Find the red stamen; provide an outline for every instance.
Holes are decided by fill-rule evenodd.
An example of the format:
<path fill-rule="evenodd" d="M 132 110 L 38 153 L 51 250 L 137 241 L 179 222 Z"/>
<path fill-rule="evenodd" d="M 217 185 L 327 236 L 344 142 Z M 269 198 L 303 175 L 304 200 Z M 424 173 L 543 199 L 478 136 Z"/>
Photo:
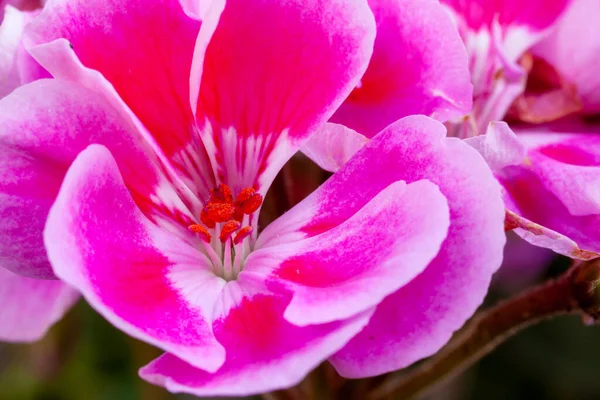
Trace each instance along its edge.
<path fill-rule="evenodd" d="M 211 234 L 208 232 L 207 228 L 201 225 L 195 224 L 188 226 L 189 230 L 194 233 L 198 234 L 203 241 L 207 243 L 210 243 L 212 238 Z"/>
<path fill-rule="evenodd" d="M 225 243 L 235 231 L 239 229 L 241 225 L 240 222 L 234 220 L 230 220 L 225 223 L 222 228 L 221 233 L 219 237 L 221 242 Z"/>
<path fill-rule="evenodd" d="M 236 205 L 242 210 L 244 214 L 251 214 L 257 210 L 261 205 L 263 201 L 263 197 L 252 188 L 246 188 L 241 191 L 236 200 Z"/>
<path fill-rule="evenodd" d="M 235 209 L 234 216 L 233 218 L 237 221 L 242 222 L 243 220 L 244 214 L 242 210 L 238 207 L 236 205 Z"/>
<path fill-rule="evenodd" d="M 231 190 L 229 186 L 225 184 L 221 183 L 219 186 L 210 190 L 210 196 L 209 203 L 224 203 L 233 204 L 233 195 Z"/>
<path fill-rule="evenodd" d="M 228 221 L 232 219 L 234 215 L 235 211 L 235 207 L 231 204 L 223 203 L 208 203 L 204 209 L 206 210 L 206 217 L 211 221 L 219 223 Z"/>
<path fill-rule="evenodd" d="M 238 195 L 236 201 L 237 202 L 241 203 L 246 201 L 252 197 L 256 192 L 255 189 L 251 188 L 244 188 Z"/>
<path fill-rule="evenodd" d="M 242 228 L 236 235 L 234 239 L 234 244 L 238 244 L 244 240 L 244 239 L 250 235 L 253 230 L 253 228 L 249 226 L 245 226 L 247 227 Z"/>
<path fill-rule="evenodd" d="M 206 207 L 201 211 L 200 215 L 200 219 L 203 224 L 210 229 L 215 228 L 216 225 L 214 221 L 211 219 L 209 217 L 207 208 Z"/>

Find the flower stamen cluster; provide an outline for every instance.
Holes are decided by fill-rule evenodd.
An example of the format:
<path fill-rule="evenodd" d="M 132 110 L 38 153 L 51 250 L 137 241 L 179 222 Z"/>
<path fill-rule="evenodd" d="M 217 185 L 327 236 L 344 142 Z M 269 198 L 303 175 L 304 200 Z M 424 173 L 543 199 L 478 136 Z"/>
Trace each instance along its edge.
<path fill-rule="evenodd" d="M 234 278 L 241 270 L 241 253 L 235 246 L 239 245 L 254 231 L 252 226 L 242 226 L 244 221 L 248 221 L 245 216 L 249 217 L 261 207 L 263 200 L 262 196 L 252 188 L 246 188 L 240 191 L 235 200 L 231 188 L 223 183 L 210 190 L 210 196 L 200 214 L 200 220 L 203 224 L 192 224 L 187 228 L 192 232 L 196 233 L 204 243 L 209 256 L 219 275 L 227 279 Z M 209 246 L 212 241 L 213 235 L 211 231 L 218 235 L 220 243 L 226 246 L 222 249 L 219 244 L 217 252 L 223 251 L 222 257 L 217 256 L 215 249 Z"/>

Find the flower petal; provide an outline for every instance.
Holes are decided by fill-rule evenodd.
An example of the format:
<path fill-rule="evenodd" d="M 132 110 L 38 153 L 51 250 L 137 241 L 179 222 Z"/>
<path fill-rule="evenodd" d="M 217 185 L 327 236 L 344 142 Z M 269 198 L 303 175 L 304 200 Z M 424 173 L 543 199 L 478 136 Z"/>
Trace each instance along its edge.
<path fill-rule="evenodd" d="M 283 313 L 291 299 L 289 293 L 282 292 L 267 294 L 253 289 L 252 279 L 240 276 L 239 282 L 229 282 L 225 292 L 228 299 L 223 299 L 232 305 L 223 316 L 214 323 L 215 334 L 219 341 L 226 348 L 227 358 L 222 368 L 213 374 L 196 369 L 171 354 L 165 354 L 140 370 L 140 375 L 149 382 L 166 387 L 170 391 L 175 393 L 183 392 L 201 396 L 229 395 L 236 396 L 262 393 L 295 385 L 330 355 L 340 348 L 367 323 L 370 313 L 364 313 L 348 320 L 321 325 L 301 327 L 294 326 L 283 318 Z"/>
<path fill-rule="evenodd" d="M 518 136 L 504 123 L 491 123 L 485 136 L 471 138 L 466 141 L 475 147 L 487 160 L 504 189 L 504 199 L 507 210 L 506 226 L 534 245 L 549 248 L 556 252 L 573 258 L 586 259 L 596 258 L 600 249 L 597 244 L 600 239 L 596 226 L 600 221 L 598 189 L 600 174 L 600 143 L 598 135 L 590 132 L 574 134 L 551 132 L 561 126 L 545 126 L 537 130 L 520 130 Z"/>
<path fill-rule="evenodd" d="M 329 118 L 358 82 L 366 68 L 371 54 L 375 33 L 373 17 L 365 0 L 259 0 L 251 2 L 244 0 L 229 0 L 206 52 L 201 80 L 193 73 L 191 82 L 200 81 L 197 105 L 197 119 L 202 131 L 202 139 L 211 158 L 218 181 L 227 182 L 235 192 L 252 185 L 264 195 L 273 178 L 283 165 L 311 133 Z"/>
<path fill-rule="evenodd" d="M 573 0 L 571 5 L 567 10 L 551 34 L 532 49 L 533 54 L 543 58 L 557 69 L 565 79 L 576 85 L 579 95 L 583 102 L 583 111 L 589 114 L 600 113 L 600 76 L 597 72 L 597 67 L 600 63 L 600 26 L 597 22 L 600 14 L 600 2 L 593 0 Z"/>
<path fill-rule="evenodd" d="M 391 123 L 402 117 L 415 114 L 425 114 L 442 121 L 463 116 L 470 111 L 472 103 L 472 90 L 466 52 L 457 31 L 448 15 L 437 0 L 368 0 L 377 22 L 377 34 L 374 51 L 368 68 L 359 85 L 333 117 L 332 121 L 345 125 L 367 136 L 371 137 Z"/>
<path fill-rule="evenodd" d="M 104 144 L 113 151 L 128 185 L 135 194 L 135 199 L 146 215 L 158 222 L 164 222 L 182 235 L 187 234 L 185 219 L 192 221 L 186 208 L 172 191 L 161 171 L 160 165 L 135 128 L 122 119 L 118 112 L 98 94 L 71 83 L 54 80 L 41 80 L 17 89 L 10 95 L 0 100 L 0 219 L 0 265 L 22 275 L 40 278 L 50 278 L 54 276 L 47 260 L 42 241 L 42 232 L 48 211 L 54 200 L 63 177 L 69 165 L 79 152 L 92 143 Z M 179 218 L 181 226 L 171 223 Z"/>
<path fill-rule="evenodd" d="M 285 311 L 284 317 L 294 325 L 303 326 L 344 319 L 375 306 L 386 296 L 394 292 L 421 273 L 438 252 L 448 230 L 449 220 L 447 201 L 435 185 L 427 181 L 419 181 L 408 185 L 403 182 L 393 183 L 379 193 L 349 219 L 336 227 L 306 240 L 289 243 L 253 252 L 248 258 L 243 273 L 265 275 L 266 279 L 287 282 L 294 294 L 292 301 Z M 349 193 L 352 187 L 345 187 Z"/>
<path fill-rule="evenodd" d="M 0 301 L 3 305 L 0 309 L 0 341 L 19 342 L 28 342 L 35 341 L 43 337 L 48 329 L 61 318 L 66 311 L 71 307 L 78 298 L 77 293 L 62 282 L 55 280 L 41 280 L 24 277 L 13 273 L 6 269 L 0 267 Z"/>
<path fill-rule="evenodd" d="M 121 98 L 152 135 L 166 156 L 184 178 L 206 195 L 214 183 L 206 154 L 198 135 L 190 102 L 189 78 L 198 35 L 209 36 L 219 16 L 208 12 L 209 22 L 206 26 L 201 22 L 186 15 L 178 0 L 160 0 L 149 2 L 142 0 L 54 0 L 49 2 L 41 16 L 28 27 L 28 38 L 32 53 L 55 77 L 63 77 L 68 74 L 70 78 L 86 86 L 95 86 L 95 82 L 86 84 L 87 75 L 74 76 L 67 61 L 58 58 L 56 54 L 46 55 L 34 51 L 36 45 L 43 46 L 61 38 L 67 39 L 76 58 L 86 67 L 101 72 Z"/>
<path fill-rule="evenodd" d="M 338 170 L 349 160 L 353 157 L 355 153 L 367 143 L 368 139 L 364 136 L 342 125 L 331 123 L 326 123 L 304 143 L 301 149 L 304 154 L 326 171 L 334 172 Z"/>
<path fill-rule="evenodd" d="M 31 21 L 39 12 L 29 12 L 21 11 L 10 6 L 6 6 L 4 21 L 0 16 L 0 98 L 4 97 L 17 87 L 34 80 L 37 78 L 49 77 L 46 71 L 37 64 L 24 50 L 21 42 L 25 25 Z M 0 3 L 0 14 L 2 10 L 4 3 Z"/>
<path fill-rule="evenodd" d="M 396 122 L 377 135 L 323 186 L 280 219 L 268 226 L 258 239 L 257 246 L 265 248 L 290 241 L 313 236 L 335 227 L 353 215 L 377 193 L 392 183 L 403 179 L 408 183 L 424 179 L 437 184 L 442 194 L 447 198 L 450 211 L 450 227 L 448 235 L 437 256 L 420 275 L 384 300 L 383 305 L 378 306 L 369 325 L 332 359 L 339 372 L 348 377 L 376 375 L 406 366 L 437 351 L 479 306 L 485 295 L 493 272 L 500 266 L 504 241 L 504 209 L 498 185 L 484 161 L 473 149 L 458 139 L 446 138 L 443 125 L 425 116 L 411 116 Z M 350 196 L 347 187 L 353 188 Z"/>
<path fill-rule="evenodd" d="M 212 273 L 210 261 L 202 253 L 152 224 L 136 206 L 123 181 L 115 161 L 107 149 L 99 145 L 91 145 L 78 156 L 67 173 L 56 201 L 52 207 L 44 233 L 45 244 L 56 275 L 79 290 L 90 304 L 112 323 L 129 334 L 176 354 L 199 368 L 214 371 L 221 367 L 225 356 L 223 347 L 215 340 L 211 325 L 211 313 L 219 293 L 225 282 Z M 185 298 L 180 287 L 182 274 L 189 277 L 190 270 L 196 272 L 195 279 L 205 286 L 204 296 L 192 304 Z"/>
<path fill-rule="evenodd" d="M 466 139 L 465 141 L 479 152 L 484 158 L 493 171 L 500 171 L 504 166 L 517 165 L 524 161 L 527 153 L 527 149 L 505 122 L 491 122 L 488 127 L 486 134 Z"/>

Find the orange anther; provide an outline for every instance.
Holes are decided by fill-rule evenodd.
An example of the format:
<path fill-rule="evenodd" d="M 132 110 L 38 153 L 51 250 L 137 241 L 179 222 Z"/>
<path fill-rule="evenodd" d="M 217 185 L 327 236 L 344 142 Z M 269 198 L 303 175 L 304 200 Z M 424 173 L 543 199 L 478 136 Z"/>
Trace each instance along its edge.
<path fill-rule="evenodd" d="M 239 221 L 231 220 L 226 222 L 223 226 L 219 237 L 221 242 L 225 243 L 235 231 L 239 229 L 241 225 Z"/>
<path fill-rule="evenodd" d="M 210 243 L 212 238 L 211 234 L 208 232 L 207 228 L 201 225 L 195 224 L 188 226 L 189 230 L 194 233 L 198 234 L 203 241 L 207 243 Z"/>
<path fill-rule="evenodd" d="M 242 210 L 244 214 L 251 214 L 257 210 L 261 205 L 263 201 L 263 197 L 252 188 L 246 188 L 241 191 L 236 200 L 236 205 Z"/>
<path fill-rule="evenodd" d="M 209 203 L 226 203 L 233 204 L 233 195 L 231 190 L 229 186 L 225 184 L 221 183 L 219 186 L 210 190 L 210 198 Z"/>
<path fill-rule="evenodd" d="M 234 215 L 235 211 L 235 207 L 231 204 L 223 203 L 210 203 L 205 206 L 206 214 L 206 218 L 214 222 L 218 223 L 228 221 L 232 219 Z"/>
<path fill-rule="evenodd" d="M 253 228 L 249 226 L 245 226 L 247 227 L 242 228 L 236 235 L 234 239 L 234 244 L 238 244 L 244 240 L 244 239 L 250 235 L 253 230 Z"/>

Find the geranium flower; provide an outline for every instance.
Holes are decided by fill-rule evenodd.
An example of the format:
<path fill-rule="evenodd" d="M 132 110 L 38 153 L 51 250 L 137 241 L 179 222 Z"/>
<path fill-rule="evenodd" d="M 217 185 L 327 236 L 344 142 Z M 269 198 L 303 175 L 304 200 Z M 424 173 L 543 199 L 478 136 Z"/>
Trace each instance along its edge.
<path fill-rule="evenodd" d="M 58 280 L 35 279 L 28 275 L 18 275 L 8 269 L 27 268 L 32 253 L 23 254 L 23 258 L 14 259 L 14 250 L 23 244 L 18 241 L 1 240 L 0 245 L 0 268 L 0 284 L 0 301 L 2 305 L 0 312 L 0 341 L 33 341 L 41 338 L 52 324 L 62 317 L 78 297 L 76 292 Z M 19 86 L 39 78 L 49 76 L 24 50 L 21 41 L 23 29 L 32 18 L 39 13 L 36 8 L 41 6 L 39 2 L 29 1 L 1 1 L 0 6 L 0 99 Z M 7 168 L 7 163 L 3 161 L 0 165 L 0 232 L 4 235 L 21 229 L 18 219 L 12 219 L 14 207 L 20 207 L 23 202 L 27 203 L 27 194 L 22 192 L 15 196 L 15 183 L 11 176 L 13 168 Z"/>
<path fill-rule="evenodd" d="M 55 78 L 23 86 L 0 102 L 0 125 L 5 133 L 2 141 L 17 188 L 35 199 L 12 212 L 27 221 L 10 236 L 24 244 L 12 254 L 16 259 L 35 247 L 41 260 L 47 252 L 52 269 L 43 261 L 32 267 L 41 277 L 55 274 L 79 290 L 91 305 L 122 331 L 164 349 L 167 353 L 141 370 L 141 377 L 174 391 L 201 395 L 249 395 L 292 385 L 327 358 L 346 377 L 370 376 L 400 368 L 437 351 L 483 300 L 491 275 L 501 262 L 504 212 L 497 183 L 477 151 L 457 139 L 446 139 L 443 125 L 424 116 L 406 117 L 379 133 L 336 174 L 300 204 L 259 232 L 257 217 L 261 202 L 277 172 L 313 131 L 325 123 L 357 84 L 367 67 L 376 33 L 373 17 L 365 1 L 297 0 L 231 0 L 197 8 L 171 0 L 75 0 L 52 2 L 29 28 L 29 51 Z"/>
<path fill-rule="evenodd" d="M 549 34 L 569 4 L 569 0 L 546 1 L 538 0 L 525 2 L 513 0 L 477 0 L 473 1 L 455 0 L 442 0 L 454 18 L 467 50 L 472 81 L 474 85 L 473 108 L 469 119 L 457 120 L 450 130 L 453 135 L 461 137 L 470 137 L 485 133 L 489 122 L 503 119 L 509 108 L 524 90 L 527 77 L 527 64 L 531 60 L 521 58 L 537 43 Z"/>
<path fill-rule="evenodd" d="M 597 188 L 600 181 L 600 125 L 592 119 L 600 108 L 600 99 L 593 89 L 597 86 L 598 42 L 594 33 L 598 28 L 596 22 L 600 16 L 599 4 L 593 1 L 577 0 L 568 8 L 551 33 L 530 51 L 546 66 L 529 71 L 527 87 L 537 88 L 518 100 L 516 107 L 520 110 L 513 117 L 525 118 L 526 122 L 550 120 L 567 115 L 566 120 L 538 125 L 525 125 L 515 121 L 510 128 L 506 124 L 495 123 L 491 125 L 486 136 L 470 139 L 470 143 L 480 150 L 488 160 L 504 188 L 507 211 L 507 228 L 513 228 L 517 234 L 535 245 L 549 248 L 559 253 L 573 258 L 586 259 L 596 258 L 600 253 L 600 232 L 597 228 L 600 215 L 600 199 Z M 565 108 L 565 102 L 556 101 L 568 87 L 578 101 L 577 107 Z M 552 85 L 551 77 L 564 84 Z M 580 40 L 583 36 L 591 40 Z"/>

